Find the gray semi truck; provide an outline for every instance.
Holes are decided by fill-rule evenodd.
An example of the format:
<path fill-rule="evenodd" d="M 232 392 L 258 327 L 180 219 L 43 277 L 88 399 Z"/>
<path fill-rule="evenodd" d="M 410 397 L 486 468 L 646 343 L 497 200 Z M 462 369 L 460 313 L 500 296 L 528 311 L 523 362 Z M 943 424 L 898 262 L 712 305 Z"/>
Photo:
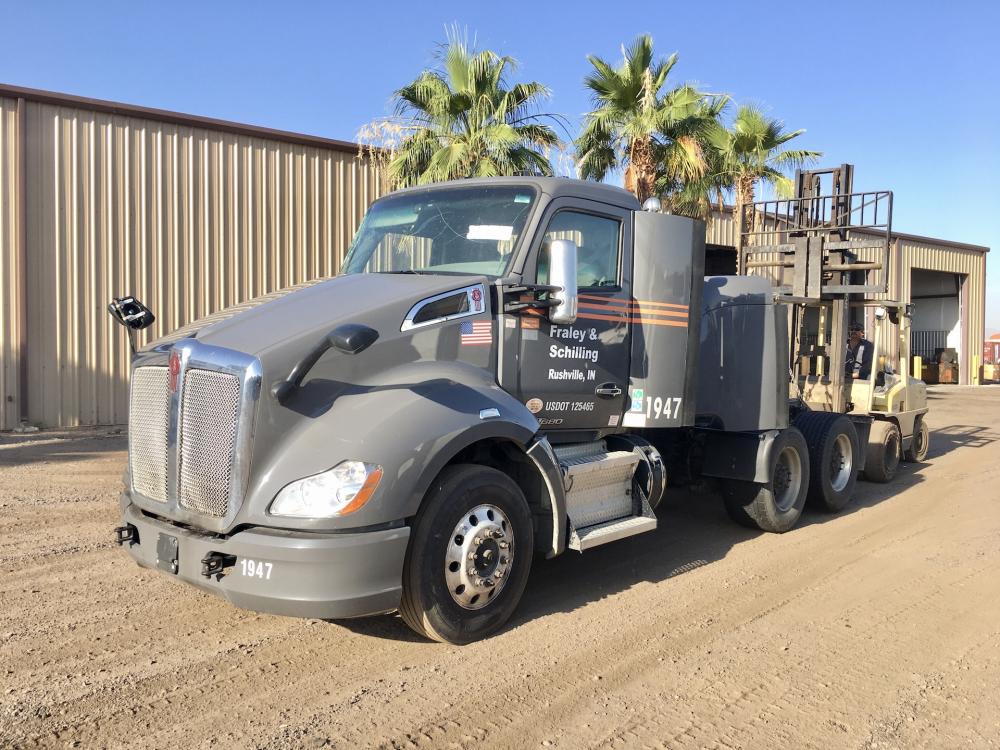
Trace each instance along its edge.
<path fill-rule="evenodd" d="M 849 390 L 860 385 L 789 369 L 802 353 L 791 348 L 810 309 L 840 314 L 866 302 L 864 291 L 828 291 L 835 271 L 825 271 L 814 295 L 799 295 L 746 267 L 733 274 L 705 276 L 705 226 L 699 221 L 642 209 L 630 193 L 602 184 L 555 178 L 493 178 L 446 183 L 394 192 L 371 205 L 337 277 L 294 287 L 217 313 L 135 351 L 131 371 L 129 458 L 116 537 L 138 563 L 218 595 L 243 608 L 285 615 L 335 619 L 399 611 L 409 627 L 432 639 L 460 644 L 490 635 L 508 621 L 524 591 L 533 559 L 588 549 L 655 529 L 657 505 L 669 487 L 711 480 L 735 520 L 774 533 L 793 528 L 808 498 L 829 511 L 844 507 L 866 462 L 889 478 L 900 455 L 921 458 L 921 407 L 907 398 L 908 418 L 878 410 L 873 394 L 860 409 Z M 133 297 L 113 300 L 109 310 L 131 333 L 152 323 L 152 313 Z M 840 328 L 816 361 L 839 364 L 835 350 L 843 348 Z M 878 423 L 890 424 L 895 443 L 873 434 Z M 811 239 L 783 252 L 818 252 Z M 845 260 L 822 247 L 820 264 Z"/>

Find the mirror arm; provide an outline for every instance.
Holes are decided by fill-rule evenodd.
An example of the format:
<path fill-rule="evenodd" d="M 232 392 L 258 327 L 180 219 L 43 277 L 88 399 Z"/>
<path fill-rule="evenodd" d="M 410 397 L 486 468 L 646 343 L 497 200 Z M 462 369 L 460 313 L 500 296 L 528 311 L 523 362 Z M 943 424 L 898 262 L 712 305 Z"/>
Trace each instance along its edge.
<path fill-rule="evenodd" d="M 536 293 L 561 291 L 561 287 L 552 285 L 528 283 L 521 283 L 504 287 L 504 293 L 532 292 Z"/>
<path fill-rule="evenodd" d="M 286 379 L 278 382 L 272 387 L 272 394 L 278 402 L 283 404 L 292 393 L 300 387 L 305 377 L 318 361 L 331 347 L 330 336 L 324 336 L 322 340 L 300 360 L 294 366 Z"/>
<path fill-rule="evenodd" d="M 507 313 L 517 312 L 526 309 L 550 309 L 561 304 L 559 300 L 545 299 L 547 300 L 535 300 L 509 303 L 505 305 L 504 312 Z"/>
<path fill-rule="evenodd" d="M 271 393 L 279 403 L 284 403 L 294 391 L 298 389 L 307 375 L 329 349 L 334 348 L 346 354 L 357 354 L 366 349 L 378 339 L 379 335 L 373 328 L 359 324 L 343 324 L 326 335 L 312 349 L 295 364 L 286 379 L 277 382 L 272 386 Z"/>

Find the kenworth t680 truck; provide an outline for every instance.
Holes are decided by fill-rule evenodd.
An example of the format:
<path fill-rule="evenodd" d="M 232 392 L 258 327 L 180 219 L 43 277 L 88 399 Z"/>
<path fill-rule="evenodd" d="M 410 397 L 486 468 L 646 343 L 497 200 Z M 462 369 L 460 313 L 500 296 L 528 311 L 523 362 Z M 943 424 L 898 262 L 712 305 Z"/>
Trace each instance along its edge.
<path fill-rule="evenodd" d="M 705 277 L 705 224 L 641 208 L 631 194 L 612 186 L 555 178 L 467 179 L 396 192 L 372 204 L 337 277 L 308 283 L 218 313 L 137 350 L 132 365 L 128 465 L 116 537 L 136 561 L 256 611 L 319 618 L 346 618 L 398 610 L 410 627 L 432 639 L 461 644 L 493 633 L 509 619 L 524 590 L 533 558 L 585 550 L 656 528 L 656 506 L 670 486 L 710 479 L 736 520 L 775 533 L 793 528 L 808 497 L 829 511 L 844 507 L 861 469 L 887 480 L 903 452 L 918 460 L 927 447 L 921 384 L 882 364 L 881 381 L 847 382 L 843 376 L 843 335 L 850 310 L 871 307 L 878 261 L 860 262 L 842 219 L 782 209 L 780 228 L 764 207 L 745 225 L 735 275 Z M 133 297 L 112 301 L 110 312 L 132 332 L 151 323 L 152 313 Z M 906 317 L 905 308 L 880 300 L 879 316 Z M 769 272 L 794 270 L 788 283 Z"/>

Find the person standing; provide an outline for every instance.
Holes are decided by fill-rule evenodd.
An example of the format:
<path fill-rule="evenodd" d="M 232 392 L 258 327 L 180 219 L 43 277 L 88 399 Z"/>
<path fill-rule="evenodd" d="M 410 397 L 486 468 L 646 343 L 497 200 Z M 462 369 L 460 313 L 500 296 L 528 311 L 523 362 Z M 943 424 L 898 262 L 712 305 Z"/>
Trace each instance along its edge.
<path fill-rule="evenodd" d="M 845 361 L 845 374 L 848 378 L 864 380 L 870 378 L 874 349 L 873 344 L 864 337 L 864 329 L 861 324 L 854 322 L 849 325 L 849 336 Z"/>

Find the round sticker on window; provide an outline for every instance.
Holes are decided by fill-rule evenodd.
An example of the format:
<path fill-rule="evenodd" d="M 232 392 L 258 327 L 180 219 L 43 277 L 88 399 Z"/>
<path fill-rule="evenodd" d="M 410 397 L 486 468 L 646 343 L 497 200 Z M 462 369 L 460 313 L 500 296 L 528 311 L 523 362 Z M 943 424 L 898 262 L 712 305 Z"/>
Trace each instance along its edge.
<path fill-rule="evenodd" d="M 542 410 L 544 405 L 542 400 L 538 398 L 531 398 L 526 403 L 526 407 L 531 413 L 536 414 Z"/>

